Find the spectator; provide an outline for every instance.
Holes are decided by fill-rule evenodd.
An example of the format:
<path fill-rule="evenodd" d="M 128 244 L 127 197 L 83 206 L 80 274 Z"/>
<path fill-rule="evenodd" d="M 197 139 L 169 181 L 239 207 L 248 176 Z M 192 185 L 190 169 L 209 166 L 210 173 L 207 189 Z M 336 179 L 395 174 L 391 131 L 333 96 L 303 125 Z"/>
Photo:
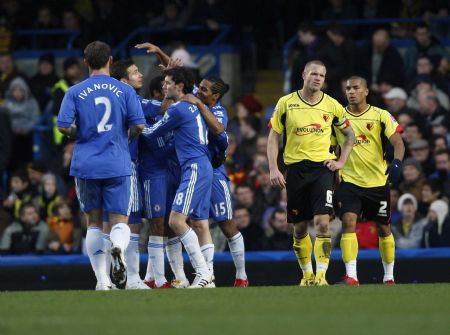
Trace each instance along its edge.
<path fill-rule="evenodd" d="M 42 193 L 43 191 L 41 183 L 42 179 L 42 178 L 48 171 L 47 167 L 43 161 L 35 160 L 27 164 L 27 172 L 28 178 L 30 182 L 30 189 L 34 197 L 35 197 Z"/>
<path fill-rule="evenodd" d="M 264 212 L 267 208 L 275 205 L 280 196 L 280 190 L 272 187 L 270 181 L 270 172 L 268 164 L 264 164 L 256 168 L 257 175 L 256 176 L 256 188 L 254 192 L 254 211 L 260 212 L 258 216 L 260 219 L 260 223 Z"/>
<path fill-rule="evenodd" d="M 415 44 L 407 49 L 405 55 L 405 69 L 407 74 L 410 75 L 413 73 L 416 67 L 417 60 L 419 56 L 426 56 L 430 57 L 437 56 L 445 57 L 449 62 L 450 58 L 448 53 L 445 49 L 443 45 L 431 34 L 430 28 L 427 24 L 423 23 L 416 26 L 414 34 Z"/>
<path fill-rule="evenodd" d="M 52 12 L 50 7 L 44 5 L 38 8 L 37 15 L 36 19 L 33 25 L 35 29 L 54 29 L 58 27 L 57 22 Z M 37 45 L 36 45 L 38 49 L 48 49 L 55 48 L 57 44 L 54 37 L 50 38 L 47 36 L 37 36 Z"/>
<path fill-rule="evenodd" d="M 54 54 L 48 53 L 40 56 L 38 63 L 38 72 L 30 80 L 30 88 L 32 93 L 37 100 L 39 104 L 41 111 L 44 111 L 47 105 L 52 98 L 51 91 L 52 88 L 59 79 L 55 71 L 55 65 Z"/>
<path fill-rule="evenodd" d="M 434 155 L 437 151 L 447 150 L 449 149 L 448 145 L 448 141 L 446 136 L 442 135 L 435 135 L 431 140 L 432 150 Z"/>
<path fill-rule="evenodd" d="M 256 152 L 256 147 L 257 137 L 260 125 L 259 119 L 253 116 L 251 116 L 241 121 L 239 131 L 241 139 L 241 142 L 237 150 L 239 152 L 248 157 L 252 157 Z"/>
<path fill-rule="evenodd" d="M 287 222 L 287 216 L 286 209 L 278 208 L 272 214 L 269 220 L 269 226 L 266 230 L 265 233 L 267 241 L 266 244 L 266 249 L 271 250 L 291 250 L 292 246 L 292 233 L 290 232 L 290 228 Z"/>
<path fill-rule="evenodd" d="M 444 139 L 444 145 L 448 141 L 450 141 L 450 131 L 449 133 L 450 125 L 450 116 L 447 112 L 447 114 L 442 114 L 432 120 L 429 125 L 431 128 L 431 133 L 432 137 L 442 136 Z"/>
<path fill-rule="evenodd" d="M 426 180 L 423 174 L 421 166 L 419 162 L 412 158 L 407 158 L 403 163 L 402 173 L 403 175 L 403 181 L 400 183 L 399 188 L 402 193 L 411 193 L 417 201 L 421 201 L 421 194 L 423 186 Z M 417 210 L 417 204 L 416 207 Z"/>
<path fill-rule="evenodd" d="M 420 94 L 429 93 L 433 94 L 437 97 L 438 105 L 442 106 L 445 110 L 449 110 L 449 98 L 447 94 L 437 88 L 434 84 L 431 77 L 427 75 L 418 75 L 414 81 L 413 88 L 410 93 L 410 95 L 407 102 L 407 106 L 411 108 L 420 110 L 420 103 L 419 98 Z"/>
<path fill-rule="evenodd" d="M 365 220 L 357 222 L 356 227 L 356 232 L 358 243 L 358 249 L 379 249 L 379 238 L 377 229 L 377 225 L 375 221 L 368 220 L 368 221 Z"/>
<path fill-rule="evenodd" d="M 327 92 L 333 96 L 337 95 L 341 90 L 341 80 L 353 74 L 355 66 L 355 46 L 352 40 L 347 37 L 343 27 L 338 25 L 333 25 L 327 28 L 326 33 L 327 37 L 317 58 L 323 61 L 327 68 L 326 78 L 327 88 Z"/>
<path fill-rule="evenodd" d="M 402 136 L 404 140 L 408 146 L 412 143 L 418 140 L 423 138 L 421 129 L 419 125 L 417 123 L 413 122 L 406 125 L 407 126 L 403 129 L 405 130 Z"/>
<path fill-rule="evenodd" d="M 441 186 L 438 181 L 434 180 L 429 180 L 423 185 L 422 192 L 422 200 L 419 202 L 418 207 L 418 211 L 421 216 L 424 217 L 427 215 L 429 208 L 431 203 L 441 198 L 442 193 L 441 190 Z"/>
<path fill-rule="evenodd" d="M 450 154 L 448 150 L 441 150 L 435 152 L 434 157 L 436 170 L 430 175 L 429 179 L 438 181 L 440 183 L 443 194 L 447 199 L 450 199 Z"/>
<path fill-rule="evenodd" d="M 234 216 L 238 230 L 240 231 L 244 238 L 245 244 L 245 250 L 250 251 L 258 250 L 262 250 L 264 245 L 263 238 L 263 232 L 257 223 L 251 220 L 250 212 L 247 208 L 243 206 L 237 205 L 234 211 Z"/>
<path fill-rule="evenodd" d="M 414 123 L 414 119 L 413 115 L 410 111 L 405 111 L 405 110 L 398 112 L 395 116 L 397 120 L 397 121 L 404 131 L 405 130 L 406 130 L 407 126 Z M 404 139 L 405 137 L 405 131 L 402 135 Z"/>
<path fill-rule="evenodd" d="M 404 112 L 409 113 L 413 115 L 418 112 L 412 109 L 411 109 L 406 105 L 408 97 L 406 93 L 402 88 L 398 87 L 393 87 L 395 88 L 390 89 L 387 93 L 383 95 L 384 101 L 389 112 L 396 117 Z"/>
<path fill-rule="evenodd" d="M 254 192 L 251 186 L 247 183 L 242 183 L 244 184 L 237 185 L 235 191 L 236 200 L 237 204 L 248 209 L 251 214 L 251 221 L 259 223 L 261 219 L 263 208 L 257 208 L 255 205 Z"/>
<path fill-rule="evenodd" d="M 372 36 L 372 42 L 359 50 L 359 55 L 357 56 L 359 60 L 356 64 L 356 70 L 357 74 L 367 79 L 370 86 L 370 90 L 377 93 L 383 93 L 380 84 L 383 82 L 388 82 L 397 87 L 403 86 L 404 78 L 404 67 L 402 58 L 397 49 L 390 44 L 389 33 L 384 29 L 377 29 Z"/>
<path fill-rule="evenodd" d="M 161 15 L 155 18 L 151 19 L 148 23 L 149 26 L 154 26 L 159 28 L 162 27 L 172 29 L 180 29 L 184 27 L 188 18 L 188 14 L 187 11 L 180 7 L 176 1 L 166 1 L 164 5 L 163 12 Z"/>
<path fill-rule="evenodd" d="M 47 221 L 47 218 L 53 215 L 53 210 L 57 202 L 61 200 L 61 196 L 58 194 L 57 189 L 56 176 L 50 173 L 47 173 L 42 177 L 41 182 L 41 191 L 39 195 L 34 199 L 36 207 L 39 211 L 41 219 Z"/>
<path fill-rule="evenodd" d="M 11 121 L 8 113 L 4 108 L 0 107 L 0 201 L 4 200 L 3 199 L 5 189 L 4 180 L 4 175 L 8 167 L 11 154 L 12 140 Z"/>
<path fill-rule="evenodd" d="M 120 41 L 128 34 L 129 29 L 127 20 L 129 16 L 124 14 L 122 4 L 119 2 L 111 0 L 97 0 L 93 1 L 95 17 L 90 28 L 91 32 L 94 32 L 92 37 L 88 40 L 98 39 L 111 45 L 115 45 Z"/>
<path fill-rule="evenodd" d="M 13 58 L 11 54 L 0 54 L 0 104 L 5 98 L 6 91 L 8 90 L 12 81 L 13 80 L 18 77 L 27 78 L 25 74 L 19 71 L 15 65 Z"/>
<path fill-rule="evenodd" d="M 435 71 L 435 67 L 431 59 L 427 56 L 419 56 L 417 60 L 415 72 L 408 78 L 408 83 L 414 83 L 414 79 L 418 76 L 424 75 L 425 76 L 429 76 L 436 85 L 436 87 L 445 92 L 449 89 L 445 77 L 439 72 Z M 440 60 L 439 58 L 437 65 L 438 65 Z"/>
<path fill-rule="evenodd" d="M 30 202 L 32 199 L 32 194 L 30 188 L 29 181 L 27 177 L 24 173 L 17 171 L 12 174 L 10 180 L 10 193 L 7 198 L 3 201 L 3 205 L 12 215 L 16 219 L 18 219 L 20 214 L 19 212 L 22 204 Z"/>
<path fill-rule="evenodd" d="M 5 229 L 0 242 L 0 253 L 20 254 L 34 252 L 39 254 L 45 252 L 48 233 L 49 229 L 46 223 L 40 219 L 36 209 L 31 203 L 24 203 L 20 209 L 20 220 L 12 223 Z"/>
<path fill-rule="evenodd" d="M 336 21 L 346 19 L 355 19 L 358 17 L 356 8 L 349 2 L 344 0 L 329 0 L 329 5 L 326 10 L 323 11 L 322 18 L 324 20 Z"/>
<path fill-rule="evenodd" d="M 13 136 L 13 150 L 14 154 L 11 159 L 10 166 L 11 171 L 20 168 L 24 164 L 32 159 L 33 151 L 32 127 L 38 122 L 40 114 L 39 106 L 35 98 L 32 96 L 28 86 L 24 80 L 20 77 L 14 79 L 11 83 L 9 88 L 6 93 L 6 98 L 5 107 L 9 114 L 11 119 L 11 125 Z"/>
<path fill-rule="evenodd" d="M 258 114 L 262 109 L 262 105 L 251 95 L 244 95 L 237 101 L 235 106 L 236 116 L 229 122 L 228 127 L 228 131 L 236 136 L 236 141 L 239 147 L 240 143 L 241 145 L 242 138 L 240 130 L 241 125 L 244 121 L 256 118 L 255 114 Z M 260 127 L 255 126 L 259 133 Z M 256 122 L 252 120 L 250 122 Z"/>
<path fill-rule="evenodd" d="M 207 26 L 210 30 L 214 31 L 218 31 L 220 28 L 220 24 L 226 23 L 229 19 L 229 10 L 230 6 L 227 5 L 226 1 L 216 0 L 203 0 L 199 1 L 192 11 L 196 15 L 192 18 L 194 23 L 199 24 L 203 24 Z"/>
<path fill-rule="evenodd" d="M 412 158 L 419 162 L 421 166 L 422 170 L 427 178 L 434 170 L 434 162 L 432 158 L 429 144 L 426 140 L 422 139 L 418 139 L 409 144 L 408 148 Z"/>
<path fill-rule="evenodd" d="M 297 90 L 301 88 L 303 84 L 302 75 L 306 63 L 312 60 L 316 59 L 319 52 L 322 47 L 322 42 L 316 29 L 311 23 L 302 23 L 299 27 L 297 33 L 300 49 L 294 54 L 293 58 L 292 67 L 290 75 L 290 89 L 287 91 L 291 92 Z"/>
<path fill-rule="evenodd" d="M 419 220 L 417 213 L 417 200 L 411 193 L 405 193 L 399 198 L 398 205 L 398 209 L 401 213 L 401 217 L 398 222 L 393 222 L 391 226 L 392 232 L 394 235 L 396 243 L 396 248 L 401 249 L 412 249 L 421 248 L 424 225 L 424 219 Z"/>
<path fill-rule="evenodd" d="M 438 247 L 450 247 L 450 220 L 448 216 L 448 212 L 449 210 L 448 205 L 445 201 L 441 200 L 436 200 L 431 203 L 429 211 L 427 217 L 427 221 L 426 225 L 424 229 L 423 240 L 423 245 L 425 248 Z"/>
<path fill-rule="evenodd" d="M 47 219 L 48 225 L 50 230 L 48 238 L 48 248 L 51 252 L 56 253 L 69 253 L 73 251 L 74 229 L 74 225 L 73 216 L 70 208 L 66 202 L 62 200 L 58 200 L 52 209 L 54 213 Z"/>

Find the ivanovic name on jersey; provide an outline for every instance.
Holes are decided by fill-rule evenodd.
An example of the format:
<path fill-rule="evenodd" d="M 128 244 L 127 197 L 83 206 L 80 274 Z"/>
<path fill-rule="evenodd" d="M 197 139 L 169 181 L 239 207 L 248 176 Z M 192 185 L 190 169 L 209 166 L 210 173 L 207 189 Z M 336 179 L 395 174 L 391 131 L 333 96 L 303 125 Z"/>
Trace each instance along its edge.
<path fill-rule="evenodd" d="M 93 87 L 88 86 L 78 94 L 78 98 L 85 100 L 88 96 L 91 93 L 100 90 L 107 90 L 111 91 L 118 97 L 123 94 L 123 92 L 120 88 L 113 84 L 109 83 L 95 83 L 91 86 Z"/>

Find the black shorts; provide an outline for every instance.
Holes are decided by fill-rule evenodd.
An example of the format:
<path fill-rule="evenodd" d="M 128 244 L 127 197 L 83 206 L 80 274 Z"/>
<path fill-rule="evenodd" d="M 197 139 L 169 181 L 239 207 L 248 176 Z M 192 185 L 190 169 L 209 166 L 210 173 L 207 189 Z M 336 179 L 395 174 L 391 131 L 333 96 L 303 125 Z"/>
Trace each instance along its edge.
<path fill-rule="evenodd" d="M 390 190 L 388 184 L 380 187 L 366 188 L 347 182 L 342 182 L 338 187 L 335 196 L 335 203 L 336 211 L 342 219 L 343 214 L 348 212 L 363 216 L 364 219 L 368 220 L 372 220 L 378 223 L 385 224 L 390 224 Z"/>
<path fill-rule="evenodd" d="M 316 215 L 333 213 L 333 189 L 334 173 L 332 172 L 320 162 L 303 161 L 298 163 L 292 164 L 287 166 L 286 188 L 287 188 L 287 219 L 289 223 L 297 223 L 303 221 L 311 220 Z"/>

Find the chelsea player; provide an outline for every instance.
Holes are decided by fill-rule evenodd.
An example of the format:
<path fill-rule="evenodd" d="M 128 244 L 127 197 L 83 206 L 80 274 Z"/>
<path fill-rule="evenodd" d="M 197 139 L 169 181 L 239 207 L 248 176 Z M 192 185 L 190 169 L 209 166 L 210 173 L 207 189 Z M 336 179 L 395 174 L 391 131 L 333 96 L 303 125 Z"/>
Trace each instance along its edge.
<path fill-rule="evenodd" d="M 69 89 L 64 98 L 58 116 L 58 128 L 65 135 L 75 139 L 76 143 L 72 160 L 70 174 L 75 177 L 77 195 L 81 208 L 86 214 L 88 228 L 86 238 L 87 252 L 97 280 L 96 290 L 110 290 L 110 282 L 106 269 L 106 256 L 103 239 L 102 226 L 102 212 L 104 208 L 109 214 L 109 221 L 112 226 L 110 237 L 112 244 L 111 254 L 113 263 L 112 274 L 114 281 L 124 284 L 126 280 L 126 266 L 124 254 L 130 240 L 130 229 L 127 224 L 131 208 L 131 159 L 128 147 L 128 141 L 139 135 L 143 128 L 145 121 L 141 105 L 133 88 L 109 76 L 109 72 L 112 59 L 110 46 L 102 42 L 96 41 L 89 44 L 84 51 L 84 60 L 89 69 L 90 77 Z"/>
<path fill-rule="evenodd" d="M 164 89 L 167 98 L 171 98 L 177 102 L 170 106 L 163 118 L 154 125 L 144 129 L 143 135 L 149 137 L 157 137 L 167 133 L 172 130 L 174 131 L 175 148 L 181 168 L 180 184 L 177 189 L 169 219 L 169 225 L 182 242 L 190 258 L 192 264 L 196 272 L 196 276 L 190 288 L 201 288 L 211 283 L 212 275 L 201 252 L 198 238 L 194 231 L 187 225 L 186 220 L 190 219 L 194 226 L 200 225 L 208 227 L 209 203 L 211 194 L 212 168 L 208 156 L 208 143 L 207 126 L 197 107 L 185 101 L 178 101 L 192 91 L 194 82 L 192 74 L 186 68 L 176 67 L 165 71 Z"/>

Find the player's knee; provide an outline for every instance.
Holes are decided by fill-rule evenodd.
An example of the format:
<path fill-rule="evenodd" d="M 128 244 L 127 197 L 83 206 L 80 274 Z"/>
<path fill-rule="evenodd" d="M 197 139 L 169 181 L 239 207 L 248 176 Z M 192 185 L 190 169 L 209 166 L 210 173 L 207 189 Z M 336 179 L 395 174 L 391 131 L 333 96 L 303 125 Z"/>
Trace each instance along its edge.
<path fill-rule="evenodd" d="M 329 220 L 319 219 L 315 220 L 314 221 L 314 225 L 317 233 L 325 235 L 328 234 L 329 230 Z"/>
<path fill-rule="evenodd" d="M 293 223 L 294 229 L 294 235 L 296 238 L 300 238 L 304 237 L 307 233 L 308 232 L 307 227 L 307 222 L 299 222 L 294 224 Z"/>
<path fill-rule="evenodd" d="M 239 232 L 237 228 L 236 223 L 232 220 L 226 220 L 228 221 L 223 221 L 219 223 L 219 226 L 223 233 L 227 238 L 230 238 L 234 236 Z"/>
<path fill-rule="evenodd" d="M 390 235 L 391 233 L 391 228 L 389 223 L 377 223 L 377 225 L 378 235 L 381 237 L 386 237 Z"/>
<path fill-rule="evenodd" d="M 343 233 L 352 233 L 356 231 L 356 225 L 357 217 L 355 214 L 351 213 L 344 213 L 342 216 L 341 221 L 342 219 L 342 227 Z"/>

